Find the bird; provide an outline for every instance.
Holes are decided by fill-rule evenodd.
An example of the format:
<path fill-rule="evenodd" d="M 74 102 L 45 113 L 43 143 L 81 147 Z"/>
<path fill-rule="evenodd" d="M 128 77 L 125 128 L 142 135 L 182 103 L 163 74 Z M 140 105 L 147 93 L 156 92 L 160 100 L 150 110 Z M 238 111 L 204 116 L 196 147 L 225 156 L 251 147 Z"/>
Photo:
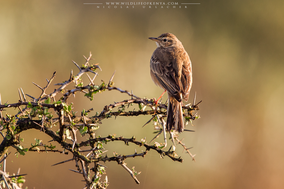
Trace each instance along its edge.
<path fill-rule="evenodd" d="M 166 91 L 167 91 L 168 97 L 167 115 L 166 130 L 170 132 L 171 131 L 178 131 L 179 133 L 184 131 L 184 126 L 182 106 L 182 100 L 188 101 L 189 95 L 192 85 L 192 68 L 191 61 L 188 54 L 184 48 L 181 42 L 174 34 L 170 33 L 164 33 L 157 37 L 148 37 L 156 43 L 157 47 L 153 53 L 150 60 L 150 74 L 152 79 L 154 83 Z"/>

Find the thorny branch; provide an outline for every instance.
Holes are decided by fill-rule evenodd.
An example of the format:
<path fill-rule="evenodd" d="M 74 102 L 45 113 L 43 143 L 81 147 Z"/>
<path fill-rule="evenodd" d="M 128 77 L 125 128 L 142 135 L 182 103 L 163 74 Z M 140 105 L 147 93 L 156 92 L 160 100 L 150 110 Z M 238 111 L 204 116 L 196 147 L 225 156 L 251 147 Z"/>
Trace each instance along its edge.
<path fill-rule="evenodd" d="M 18 89 L 19 97 L 19 102 L 2 104 L 0 93 L 0 133 L 3 139 L 0 145 L 0 156 L 5 164 L 7 151 L 10 147 L 14 148 L 18 154 L 24 155 L 28 152 L 51 152 L 67 154 L 71 153 L 74 158 L 53 164 L 58 165 L 74 160 L 77 170 L 70 170 L 83 176 L 85 183 L 85 188 L 107 188 L 108 184 L 107 175 L 103 181 L 103 175 L 106 174 L 106 167 L 101 164 L 110 161 L 115 161 L 125 169 L 131 176 L 138 185 L 140 183 L 136 176 L 139 174 L 133 169 L 128 168 L 125 161 L 129 158 L 140 157 L 144 157 L 151 150 L 156 152 L 162 157 L 168 157 L 174 161 L 183 162 L 182 158 L 177 155 L 175 151 L 175 141 L 182 146 L 194 161 L 194 157 L 184 143 L 179 140 L 177 134 L 173 132 L 170 133 L 170 137 L 174 144 L 166 151 L 167 143 L 164 118 L 166 118 L 167 104 L 159 103 L 156 106 L 155 99 L 141 98 L 126 90 L 115 87 L 113 81 L 115 73 L 112 75 L 108 83 L 102 82 L 97 85 L 95 81 L 97 74 L 97 69 L 102 70 L 98 64 L 90 64 L 92 53 L 87 57 L 84 56 L 86 62 L 80 67 L 74 60 L 73 62 L 79 71 L 75 76 L 71 70 L 69 79 L 61 83 L 55 84 L 56 88 L 49 95 L 47 92 L 55 78 L 57 72 L 54 72 L 50 79 L 46 79 L 47 84 L 43 87 L 33 82 L 36 87 L 40 89 L 40 94 L 37 98 L 25 93 L 22 88 Z M 137 140 L 134 136 L 130 138 L 121 136 L 109 135 L 105 137 L 95 136 L 96 132 L 104 119 L 120 116 L 140 116 L 142 115 L 151 115 L 150 120 L 145 123 L 144 126 L 151 122 L 154 123 L 155 135 L 153 139 L 148 143 L 145 139 Z M 68 102 L 69 97 L 78 93 L 83 93 L 88 99 L 93 100 L 95 94 L 105 91 L 118 91 L 126 95 L 130 98 L 107 105 L 98 113 L 91 115 L 94 109 L 86 110 L 82 110 L 80 115 L 72 110 L 74 105 Z M 29 147 L 22 144 L 20 135 L 22 131 L 30 130 L 31 129 L 38 129 L 53 139 L 49 144 L 45 144 L 40 139 L 36 139 L 35 143 Z M 115 153 L 110 157 L 104 146 L 105 144 L 120 141 L 127 145 L 134 145 L 144 148 L 141 152 L 126 154 Z M 184 117 L 186 122 L 190 122 L 198 118 L 197 113 L 201 101 L 196 103 L 183 105 Z M 4 169 L 0 173 L 2 176 L 2 180 L 7 186 L 11 186 L 11 179 Z M 7 114 L 3 116 L 3 111 L 9 108 L 16 108 L 20 111 L 14 115 Z M 162 133 L 164 134 L 164 143 L 160 143 L 154 140 Z M 18 174 L 12 178 L 17 178 L 18 182 L 13 181 L 15 184 L 23 181 L 23 175 Z M 87 76 L 88 84 L 84 85 L 83 75 Z M 134 109 L 130 109 L 131 105 L 135 105 L 139 108 Z M 61 149 L 55 146 L 56 143 L 61 145 Z M 32 99 L 29 101 L 26 96 Z M 150 144 L 153 140 L 155 144 Z"/>

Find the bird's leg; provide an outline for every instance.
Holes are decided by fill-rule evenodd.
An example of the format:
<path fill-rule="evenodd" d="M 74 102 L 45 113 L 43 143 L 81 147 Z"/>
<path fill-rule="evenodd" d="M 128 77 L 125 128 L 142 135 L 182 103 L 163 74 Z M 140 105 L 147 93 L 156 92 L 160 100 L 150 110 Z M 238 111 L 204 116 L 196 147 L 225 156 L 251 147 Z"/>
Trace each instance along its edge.
<path fill-rule="evenodd" d="M 166 90 L 164 90 L 164 91 L 161 95 L 156 101 L 155 99 L 155 110 L 154 114 L 156 114 L 156 112 L 159 100 L 161 99 L 164 94 L 165 94 Z"/>
<path fill-rule="evenodd" d="M 155 102 L 155 103 L 157 107 L 158 102 L 165 93 L 166 91 L 165 89 L 164 91 L 161 95 Z"/>

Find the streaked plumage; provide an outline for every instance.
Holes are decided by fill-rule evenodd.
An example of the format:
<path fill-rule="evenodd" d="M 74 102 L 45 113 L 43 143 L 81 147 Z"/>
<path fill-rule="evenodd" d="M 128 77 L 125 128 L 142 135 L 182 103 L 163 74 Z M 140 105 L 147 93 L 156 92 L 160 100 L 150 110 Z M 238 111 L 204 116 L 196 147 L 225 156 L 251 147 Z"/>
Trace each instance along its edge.
<path fill-rule="evenodd" d="M 172 130 L 176 130 L 181 133 L 184 129 L 183 117 L 182 108 L 182 100 L 187 101 L 189 96 L 190 91 L 192 84 L 192 73 L 191 62 L 189 57 L 182 44 L 176 37 L 176 36 L 170 33 L 165 33 L 156 38 L 150 37 L 149 39 L 155 41 L 158 47 L 154 52 L 151 58 L 150 63 L 150 70 L 151 76 L 155 84 L 159 86 L 167 91 L 169 100 L 168 104 L 167 119 L 167 125 L 166 127 L 168 131 Z"/>

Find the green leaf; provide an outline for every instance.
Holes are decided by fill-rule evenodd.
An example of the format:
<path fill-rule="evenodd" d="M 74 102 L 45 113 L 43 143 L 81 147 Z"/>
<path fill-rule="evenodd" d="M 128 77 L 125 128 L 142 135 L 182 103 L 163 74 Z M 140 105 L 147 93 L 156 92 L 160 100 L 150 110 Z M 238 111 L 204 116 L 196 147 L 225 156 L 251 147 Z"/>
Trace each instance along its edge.
<path fill-rule="evenodd" d="M 25 183 L 25 179 L 21 176 L 19 178 L 18 176 L 17 183 Z"/>
<path fill-rule="evenodd" d="M 142 103 L 137 104 L 139 105 L 139 110 L 142 110 L 143 108 Z"/>
<path fill-rule="evenodd" d="M 81 132 L 79 133 L 83 136 L 87 133 L 88 129 L 88 127 L 86 126 L 82 126 L 79 131 Z"/>
<path fill-rule="evenodd" d="M 63 102 L 60 100 L 53 103 L 56 105 L 59 105 Z"/>
<path fill-rule="evenodd" d="M 84 108 L 81 114 L 83 116 L 87 116 L 88 114 Z"/>
<path fill-rule="evenodd" d="M 42 144 L 42 140 L 35 138 L 36 143 L 34 144 L 37 145 L 41 145 Z"/>
<path fill-rule="evenodd" d="M 99 174 L 103 174 L 105 172 L 105 168 L 101 166 L 100 165 L 98 169 L 100 170 L 97 170 L 101 173 Z"/>
<path fill-rule="evenodd" d="M 56 146 L 53 146 L 51 143 L 49 147 L 51 150 L 52 150 L 56 148 Z"/>
<path fill-rule="evenodd" d="M 154 123 L 155 122 L 159 121 L 158 120 L 156 116 L 153 118 Z"/>
<path fill-rule="evenodd" d="M 50 104 L 51 100 L 49 96 L 44 102 L 44 103 L 49 104 Z"/>
<path fill-rule="evenodd" d="M 33 107 L 31 103 L 32 102 L 28 102 L 27 106 L 28 108 L 32 108 Z"/>
<path fill-rule="evenodd" d="M 11 125 L 11 129 L 14 131 L 15 130 L 15 126 L 13 125 Z"/>
<path fill-rule="evenodd" d="M 48 109 L 49 108 L 44 108 L 43 113 L 44 115 L 48 115 L 49 114 Z"/>
<path fill-rule="evenodd" d="M 20 154 L 21 155 L 25 155 L 25 152 L 29 151 L 28 150 L 28 148 L 23 148 L 20 144 L 17 149 L 17 150 Z"/>
<path fill-rule="evenodd" d="M 94 183 L 98 182 L 100 178 L 101 177 L 97 177 L 94 181 Z"/>
<path fill-rule="evenodd" d="M 81 82 L 76 86 L 79 87 L 83 87 L 83 82 Z"/>
<path fill-rule="evenodd" d="M 13 137 L 12 136 L 11 134 L 7 134 L 6 136 L 7 140 L 9 140 Z"/>
<path fill-rule="evenodd" d="M 97 149 L 103 149 L 103 145 L 102 142 L 97 142 L 97 146 L 96 144 Z"/>
<path fill-rule="evenodd" d="M 72 104 L 71 103 L 68 107 L 68 112 L 71 112 L 72 108 Z"/>

